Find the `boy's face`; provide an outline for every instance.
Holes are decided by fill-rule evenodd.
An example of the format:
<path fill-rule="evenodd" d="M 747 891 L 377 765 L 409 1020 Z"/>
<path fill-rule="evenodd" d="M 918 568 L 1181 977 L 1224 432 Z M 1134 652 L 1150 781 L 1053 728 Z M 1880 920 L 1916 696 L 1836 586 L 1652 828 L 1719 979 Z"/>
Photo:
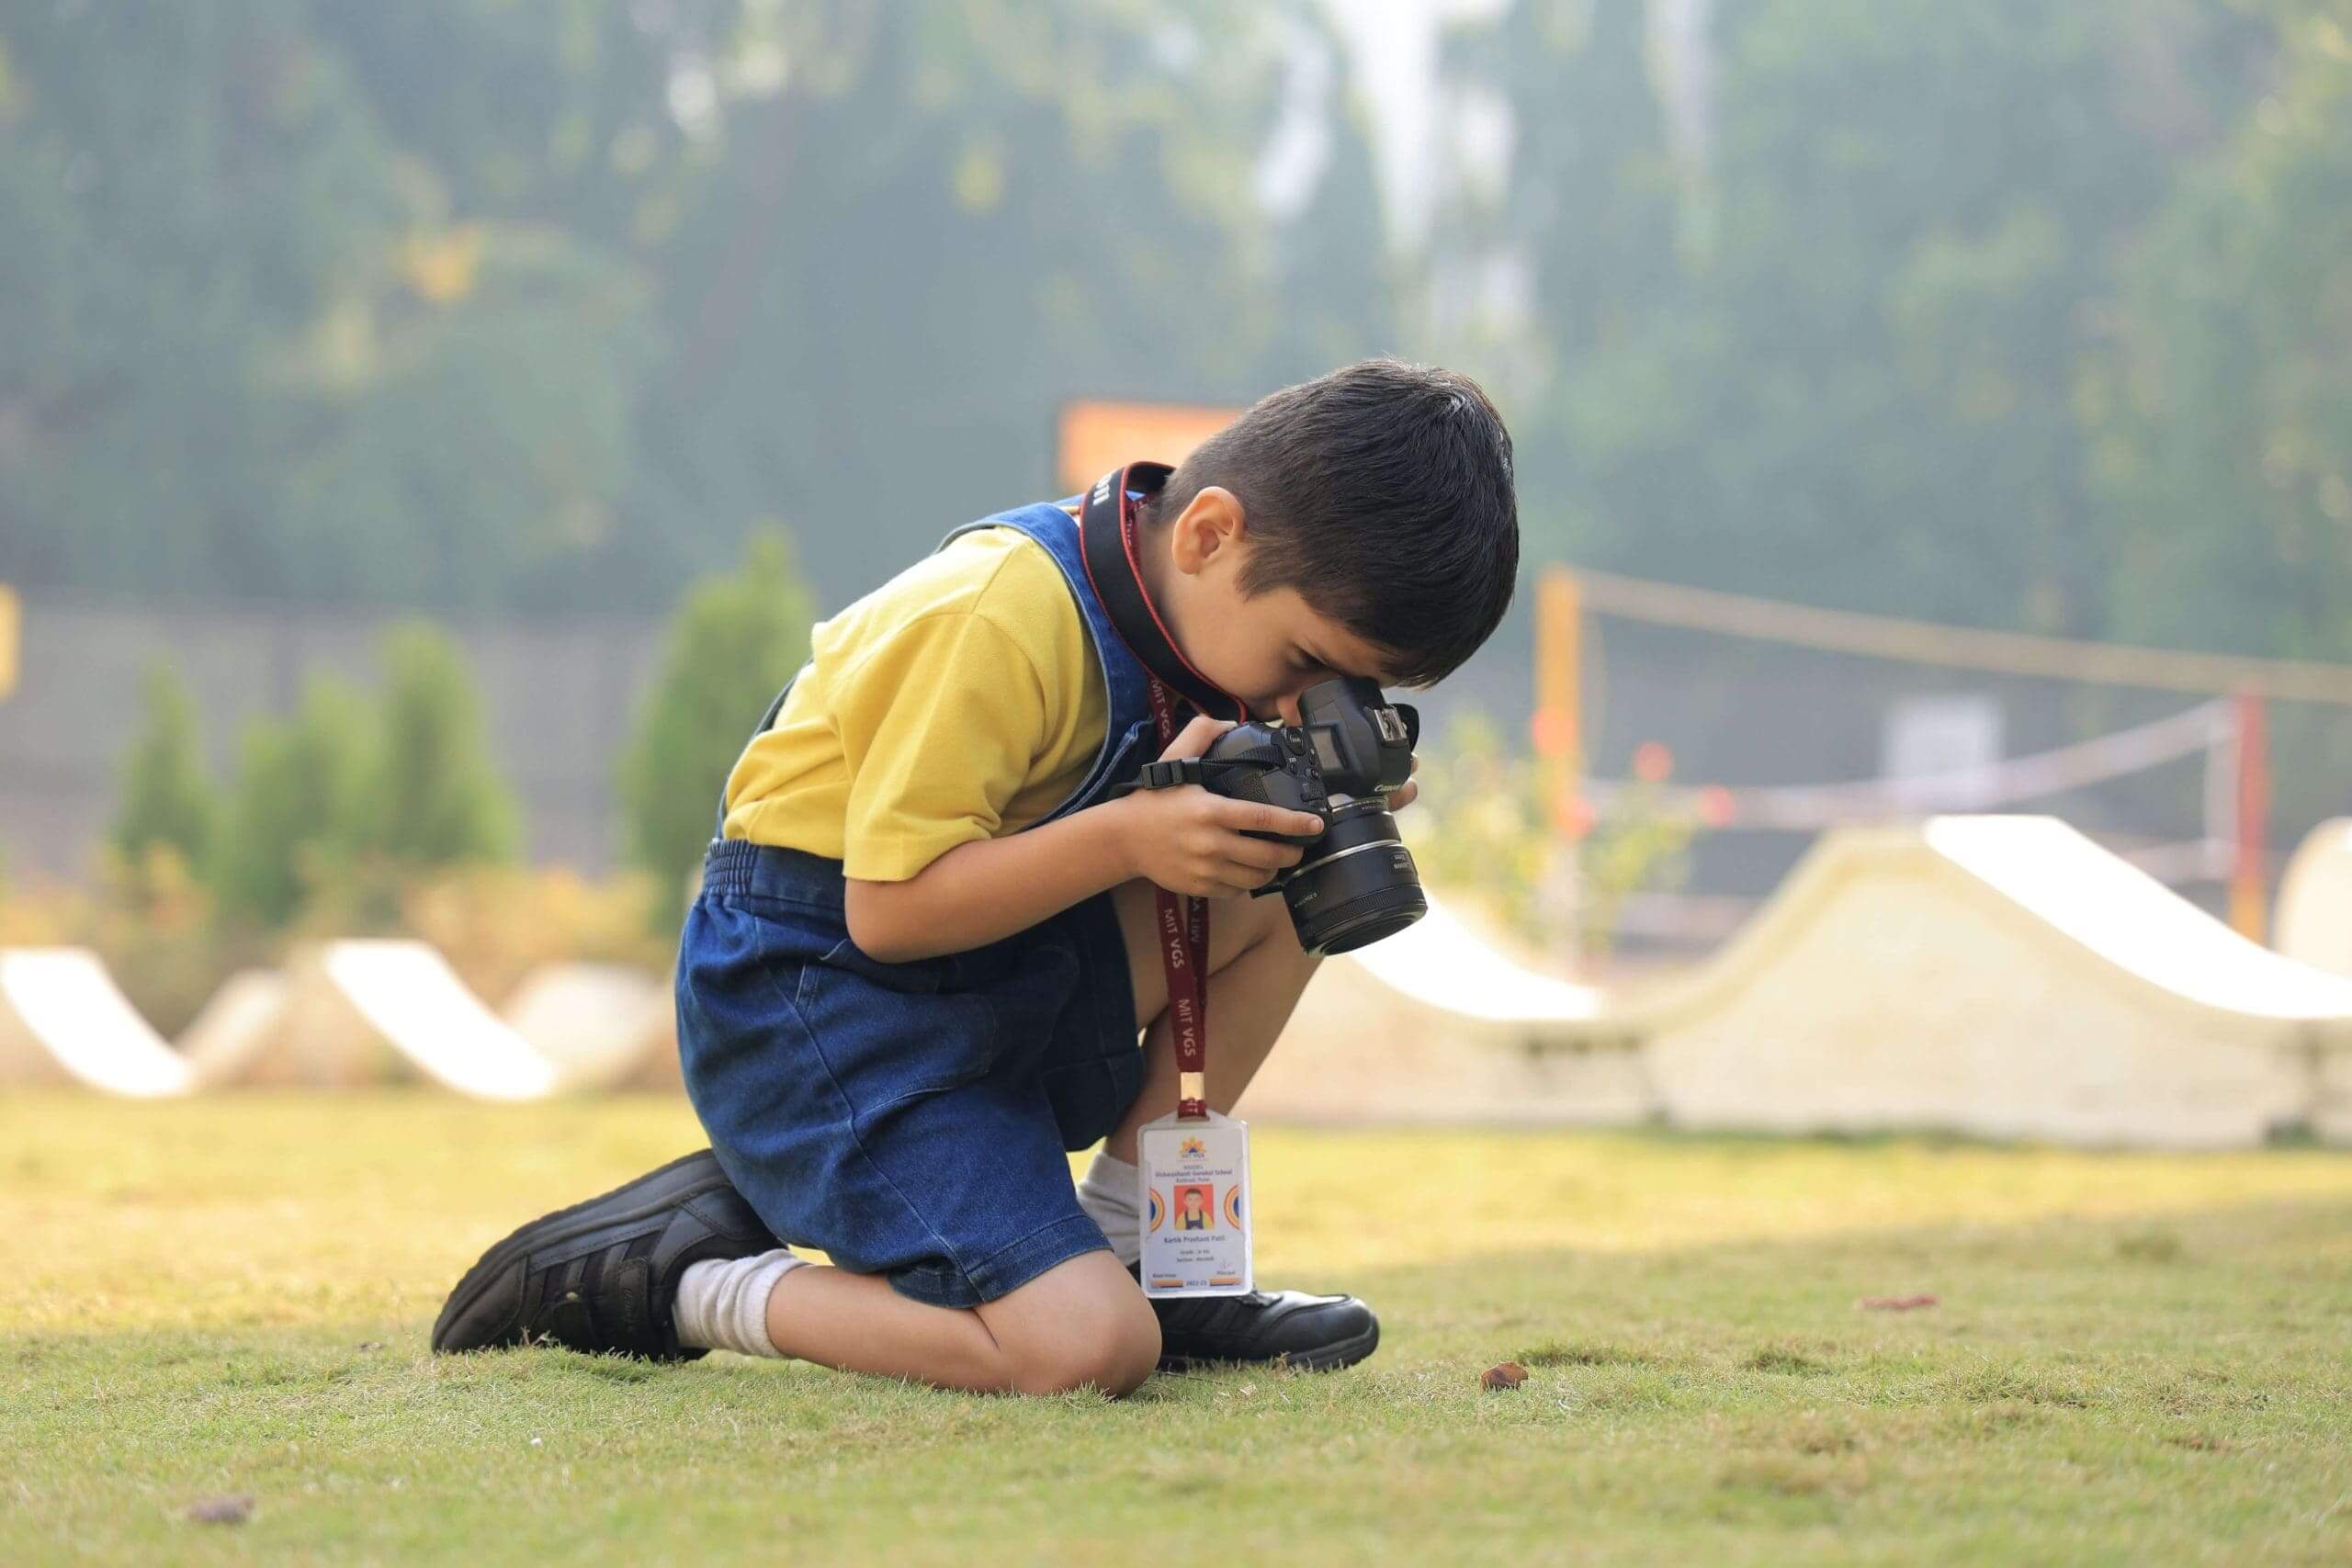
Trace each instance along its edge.
<path fill-rule="evenodd" d="M 1185 656 L 1212 683 L 1245 700 L 1256 718 L 1299 723 L 1298 698 L 1310 687 L 1340 675 L 1363 676 L 1388 687 L 1395 657 L 1314 610 L 1295 589 L 1280 588 L 1250 598 L 1240 592 L 1239 578 L 1252 547 L 1240 503 L 1230 492 L 1213 487 L 1203 490 L 1163 532 L 1164 549 L 1148 552 L 1161 581 L 1147 583 L 1170 623 L 1169 630 Z"/>

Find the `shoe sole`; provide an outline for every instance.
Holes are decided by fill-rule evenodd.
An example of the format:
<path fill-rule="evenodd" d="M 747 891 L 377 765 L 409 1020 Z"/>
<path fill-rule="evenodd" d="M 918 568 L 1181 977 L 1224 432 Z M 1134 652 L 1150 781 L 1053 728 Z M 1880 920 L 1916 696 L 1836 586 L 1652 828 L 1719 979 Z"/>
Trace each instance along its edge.
<path fill-rule="evenodd" d="M 1283 1365 L 1296 1371 L 1317 1372 L 1340 1370 L 1368 1358 L 1380 1342 L 1377 1322 L 1362 1335 L 1306 1351 L 1261 1359 L 1162 1357 L 1158 1369 L 1167 1372 L 1185 1372 L 1210 1368 Z"/>
<path fill-rule="evenodd" d="M 513 1264 L 538 1250 L 560 1246 L 601 1231 L 637 1223 L 729 1183 L 708 1149 L 685 1156 L 605 1193 L 529 1222 L 491 1247 L 459 1281 L 436 1319 L 431 1341 L 435 1351 L 441 1351 L 445 1328 L 466 1314 L 489 1290 L 498 1285 Z M 628 1207 L 613 1212 L 590 1213 L 635 1193 L 639 1196 Z"/>

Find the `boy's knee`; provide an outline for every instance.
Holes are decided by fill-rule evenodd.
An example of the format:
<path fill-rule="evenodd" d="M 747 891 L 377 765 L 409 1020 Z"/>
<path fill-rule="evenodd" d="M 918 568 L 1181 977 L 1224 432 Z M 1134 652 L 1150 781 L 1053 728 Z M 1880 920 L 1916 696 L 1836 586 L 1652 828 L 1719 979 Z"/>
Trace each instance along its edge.
<path fill-rule="evenodd" d="M 1017 1358 L 1013 1382 L 1017 1392 L 1033 1394 L 1058 1393 L 1091 1385 L 1112 1396 L 1125 1395 L 1142 1383 L 1156 1367 L 1161 1346 L 1157 1316 L 1139 1292 L 1131 1303 L 1110 1302 L 1070 1314 L 1055 1332 Z"/>

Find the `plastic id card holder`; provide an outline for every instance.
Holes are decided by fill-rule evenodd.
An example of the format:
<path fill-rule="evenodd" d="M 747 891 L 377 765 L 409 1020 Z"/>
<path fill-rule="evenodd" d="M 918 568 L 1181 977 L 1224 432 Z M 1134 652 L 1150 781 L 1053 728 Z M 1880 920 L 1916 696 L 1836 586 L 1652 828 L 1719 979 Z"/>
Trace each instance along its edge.
<path fill-rule="evenodd" d="M 1216 1296 L 1244 1294 L 1254 1289 L 1247 1123 L 1213 1111 L 1204 1119 L 1182 1119 L 1171 1113 L 1146 1125 L 1139 1133 L 1138 1166 L 1143 1187 L 1141 1277 L 1146 1294 L 1156 1297 Z"/>

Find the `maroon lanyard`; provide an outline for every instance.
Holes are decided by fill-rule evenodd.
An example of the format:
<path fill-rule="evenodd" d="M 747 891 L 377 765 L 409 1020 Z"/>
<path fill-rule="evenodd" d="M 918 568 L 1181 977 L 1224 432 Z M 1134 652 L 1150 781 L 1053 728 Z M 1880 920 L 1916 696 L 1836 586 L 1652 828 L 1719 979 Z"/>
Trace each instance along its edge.
<path fill-rule="evenodd" d="M 1080 509 L 1080 548 L 1090 584 L 1125 642 L 1146 669 L 1148 692 L 1162 752 L 1176 738 L 1178 700 L 1204 714 L 1229 709 L 1236 721 L 1249 718 L 1247 705 L 1210 682 L 1184 657 L 1144 586 L 1133 487 L 1157 491 L 1171 473 L 1165 465 L 1136 463 L 1113 471 L 1097 483 Z M 1187 1120 L 1205 1120 L 1205 965 L 1209 943 L 1208 900 L 1159 888 L 1155 890 L 1159 931 L 1180 1075 L 1178 1116 Z"/>
<path fill-rule="evenodd" d="M 1155 887 L 1158 919 L 1174 1042 L 1180 1073 L 1178 1114 L 1180 1119 L 1201 1120 L 1208 1115 L 1205 1100 L 1205 979 L 1204 969 L 1209 941 L 1208 899 L 1195 896 L 1180 896 L 1163 887 Z M 1173 705 L 1166 687 L 1155 676 L 1148 682 L 1152 708 L 1163 752 L 1177 734 Z"/>

